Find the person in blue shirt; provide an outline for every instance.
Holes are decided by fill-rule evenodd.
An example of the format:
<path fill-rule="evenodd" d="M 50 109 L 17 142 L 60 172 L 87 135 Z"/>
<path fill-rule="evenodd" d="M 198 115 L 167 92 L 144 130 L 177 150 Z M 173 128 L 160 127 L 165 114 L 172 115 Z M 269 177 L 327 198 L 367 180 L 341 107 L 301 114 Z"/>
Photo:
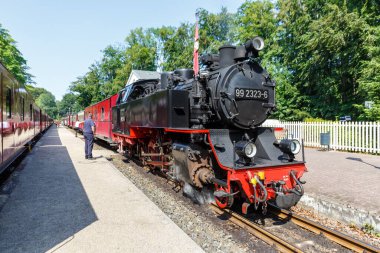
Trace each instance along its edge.
<path fill-rule="evenodd" d="M 92 119 L 92 114 L 90 113 L 89 112 L 88 117 L 85 121 L 84 124 L 83 132 L 85 141 L 85 159 L 93 159 L 92 152 L 94 140 L 94 133 L 95 135 L 96 127 L 94 122 Z"/>

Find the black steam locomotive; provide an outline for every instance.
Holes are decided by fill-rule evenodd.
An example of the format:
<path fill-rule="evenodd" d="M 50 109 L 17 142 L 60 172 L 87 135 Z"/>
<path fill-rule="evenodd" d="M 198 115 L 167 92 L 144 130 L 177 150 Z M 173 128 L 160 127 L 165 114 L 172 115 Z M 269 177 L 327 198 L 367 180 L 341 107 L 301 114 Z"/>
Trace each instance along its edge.
<path fill-rule="evenodd" d="M 120 92 L 116 105 L 113 109 L 113 139 L 119 143 L 121 150 L 140 159 L 144 165 L 152 169 L 159 169 L 175 181 L 189 184 L 199 189 L 213 186 L 216 203 L 221 207 L 230 207 L 235 199 L 242 200 L 244 213 L 252 203 L 256 207 L 261 203 L 265 207 L 268 200 L 279 206 L 285 208 L 295 205 L 303 194 L 302 182 L 300 178 L 306 170 L 303 161 L 297 161 L 294 156 L 302 149 L 299 140 L 284 139 L 280 141 L 276 140 L 273 128 L 259 127 L 275 109 L 275 83 L 259 63 L 258 52 L 264 48 L 264 42 L 259 36 L 240 46 L 225 45 L 219 49 L 219 54 L 208 54 L 201 57 L 201 62 L 204 68 L 196 77 L 192 69 L 179 69 L 172 72 L 163 72 L 159 80 L 141 80 L 129 85 Z"/>

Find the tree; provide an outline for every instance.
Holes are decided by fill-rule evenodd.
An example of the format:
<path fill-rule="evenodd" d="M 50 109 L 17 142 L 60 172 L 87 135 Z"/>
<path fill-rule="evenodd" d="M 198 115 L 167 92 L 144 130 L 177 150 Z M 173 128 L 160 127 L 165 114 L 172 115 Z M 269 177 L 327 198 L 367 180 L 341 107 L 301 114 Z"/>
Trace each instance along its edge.
<path fill-rule="evenodd" d="M 43 93 L 37 98 L 36 103 L 39 107 L 45 111 L 48 115 L 52 117 L 56 117 L 57 112 L 57 108 L 55 100 L 55 97 L 49 92 L 45 93 Z"/>
<path fill-rule="evenodd" d="M 237 17 L 235 22 L 236 28 L 236 37 L 239 42 L 243 43 L 252 38 L 256 36 L 259 36 L 263 38 L 266 44 L 266 48 L 269 49 L 270 48 L 274 38 L 276 30 L 276 25 L 275 6 L 271 1 L 267 0 L 260 1 L 247 1 L 240 6 L 237 13 Z"/>
<path fill-rule="evenodd" d="M 23 57 L 21 53 L 16 46 L 16 42 L 11 36 L 7 30 L 3 28 L 0 23 L 0 60 L 5 66 L 15 77 L 20 83 L 24 84 L 29 83 L 33 83 L 32 76 L 31 74 L 27 72 L 29 68 L 28 68 L 26 60 Z"/>
<path fill-rule="evenodd" d="M 21 84 L 25 85 L 26 89 L 39 106 L 47 112 L 51 117 L 55 116 L 57 111 L 55 99 L 53 95 L 48 91 L 46 89 L 32 86 L 33 82 L 31 74 L 27 72 L 28 68 L 26 60 L 23 57 L 20 51 L 16 48 L 16 43 L 10 35 L 8 31 L 0 25 L 0 60 L 5 66 Z"/>
<path fill-rule="evenodd" d="M 78 104 L 77 99 L 77 95 L 76 95 L 72 93 L 68 93 L 63 96 L 62 100 L 57 102 L 57 108 L 59 116 L 65 116 L 70 112 L 76 113 L 82 110 L 81 106 Z"/>
<path fill-rule="evenodd" d="M 354 119 L 360 116 L 360 111 L 355 104 L 362 104 L 366 95 L 360 87 L 365 64 L 369 59 L 369 51 L 368 47 L 372 42 L 371 27 L 366 17 L 362 13 L 366 5 L 355 4 L 332 0 L 328 1 L 312 0 L 307 1 L 289 0 L 280 0 L 278 4 L 278 18 L 276 32 L 278 47 L 275 51 L 279 60 L 280 72 L 289 72 L 287 83 L 295 87 L 296 101 L 298 101 L 296 105 L 300 110 L 314 117 L 319 117 L 327 119 L 334 119 L 340 115 L 352 115 Z"/>
<path fill-rule="evenodd" d="M 362 67 L 360 71 L 359 86 L 360 92 L 365 96 L 364 100 L 374 102 L 372 108 L 365 108 L 363 103 L 354 105 L 360 113 L 359 118 L 361 120 L 375 120 L 380 121 L 380 51 L 380 25 L 379 27 L 380 19 L 380 5 L 377 1 L 377 8 L 371 8 L 370 4 L 362 8 L 362 10 L 364 17 L 371 26 L 369 29 L 369 35 L 365 45 L 368 55 L 367 59 L 362 62 Z"/>
<path fill-rule="evenodd" d="M 122 68 L 125 65 L 126 61 L 125 48 L 121 46 L 118 47 L 114 46 L 107 46 L 103 51 L 103 56 L 101 60 L 98 65 L 99 69 L 99 78 L 101 82 L 100 91 L 102 98 L 108 97 L 116 93 L 121 87 L 114 85 L 114 81 L 118 74 L 118 70 Z"/>
<path fill-rule="evenodd" d="M 303 92 L 310 97 L 310 101 L 314 116 L 331 119 L 338 115 L 349 115 L 358 116 L 358 112 L 354 109 L 353 104 L 360 103 L 364 98 L 364 94 L 360 93 L 358 80 L 360 77 L 360 72 L 363 67 L 362 62 L 366 60 L 368 53 L 365 45 L 367 42 L 369 26 L 366 22 L 356 11 L 350 13 L 345 6 L 340 7 L 336 5 L 326 5 L 324 9 L 325 14 L 320 19 L 312 21 L 309 31 L 301 37 L 305 42 L 302 46 L 305 52 L 310 52 L 308 59 L 301 67 L 300 76 L 300 81 L 304 81 Z M 325 103 L 331 105 L 326 108 Z"/>
<path fill-rule="evenodd" d="M 100 80 L 99 68 L 97 64 L 93 64 L 90 68 L 89 72 L 86 73 L 86 75 L 77 78 L 77 80 L 72 83 L 69 88 L 71 92 L 77 95 L 76 99 L 78 104 L 81 108 L 85 108 L 91 104 L 101 101 L 104 97 L 100 92 L 101 78 Z"/>
<path fill-rule="evenodd" d="M 192 68 L 193 64 L 192 59 L 193 61 L 194 34 L 193 25 L 187 23 L 183 23 L 165 40 L 163 48 L 163 59 L 162 66 L 164 71 L 172 71 L 176 69 L 185 68 Z"/>
<path fill-rule="evenodd" d="M 204 9 L 199 9 L 199 29 L 200 53 L 218 53 L 218 49 L 222 46 L 226 44 L 234 44 L 236 37 L 236 29 L 235 22 L 236 14 L 228 13 L 227 8 L 222 7 L 219 13 L 213 14 Z"/>
<path fill-rule="evenodd" d="M 26 89 L 30 95 L 31 95 L 34 100 L 36 100 L 41 94 L 45 93 L 49 93 L 50 92 L 45 89 L 40 87 L 38 87 L 31 85 L 25 85 Z"/>
<path fill-rule="evenodd" d="M 126 44 L 123 59 L 125 59 L 121 67 L 116 70 L 116 75 L 112 83 L 109 83 L 108 89 L 114 94 L 115 93 L 125 86 L 130 74 L 133 69 L 144 70 L 148 70 L 153 71 L 157 69 L 157 63 L 158 59 L 157 54 L 157 42 L 155 38 L 155 29 L 146 29 L 138 28 L 131 31 L 125 40 Z"/>

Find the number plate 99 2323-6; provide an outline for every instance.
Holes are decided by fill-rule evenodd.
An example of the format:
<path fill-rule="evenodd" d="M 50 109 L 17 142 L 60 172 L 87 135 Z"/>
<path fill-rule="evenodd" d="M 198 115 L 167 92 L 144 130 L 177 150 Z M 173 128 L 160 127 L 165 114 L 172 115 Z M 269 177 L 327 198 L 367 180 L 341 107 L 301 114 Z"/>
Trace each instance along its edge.
<path fill-rule="evenodd" d="M 268 90 L 259 89 L 241 88 L 235 88 L 235 99 L 237 100 L 248 99 L 259 100 L 263 100 L 268 101 L 269 95 Z"/>

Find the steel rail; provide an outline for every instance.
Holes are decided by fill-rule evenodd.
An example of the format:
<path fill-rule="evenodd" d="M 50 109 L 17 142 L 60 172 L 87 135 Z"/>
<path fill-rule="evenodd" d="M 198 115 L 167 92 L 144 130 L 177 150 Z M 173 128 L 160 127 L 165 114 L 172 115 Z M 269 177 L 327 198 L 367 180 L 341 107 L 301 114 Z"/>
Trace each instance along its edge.
<path fill-rule="evenodd" d="M 228 209 L 221 209 L 214 204 L 211 205 L 212 210 L 220 215 L 225 214 L 229 215 L 229 221 L 241 227 L 258 238 L 271 245 L 281 252 L 304 252 L 296 246 L 290 244 L 277 236 L 271 233 L 238 214 Z"/>
<path fill-rule="evenodd" d="M 375 247 L 344 234 L 326 227 L 315 222 L 286 210 L 281 209 L 271 206 L 272 208 L 269 209 L 270 212 L 283 220 L 290 221 L 297 225 L 301 227 L 317 234 L 321 234 L 330 240 L 340 245 L 356 252 L 373 252 L 380 253 L 380 249 L 376 248 Z"/>

